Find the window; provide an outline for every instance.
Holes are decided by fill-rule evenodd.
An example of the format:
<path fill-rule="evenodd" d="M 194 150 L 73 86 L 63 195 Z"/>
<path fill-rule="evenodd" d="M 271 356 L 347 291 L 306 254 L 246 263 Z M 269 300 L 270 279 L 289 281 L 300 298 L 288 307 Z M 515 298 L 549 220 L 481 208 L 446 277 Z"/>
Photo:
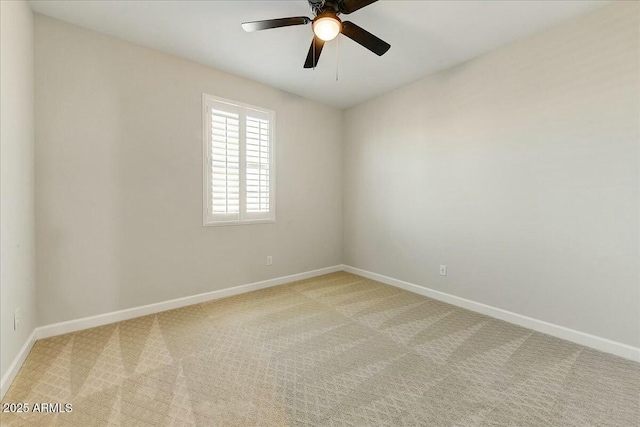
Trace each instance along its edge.
<path fill-rule="evenodd" d="M 204 128 L 203 134 L 204 142 L 204 225 L 227 225 L 275 221 L 274 130 L 275 112 L 203 94 Z"/>

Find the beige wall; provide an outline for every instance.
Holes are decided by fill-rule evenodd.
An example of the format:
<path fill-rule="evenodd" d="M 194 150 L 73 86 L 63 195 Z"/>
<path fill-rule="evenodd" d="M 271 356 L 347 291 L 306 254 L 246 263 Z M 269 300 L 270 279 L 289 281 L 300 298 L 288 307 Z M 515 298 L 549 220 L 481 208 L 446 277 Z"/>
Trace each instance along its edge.
<path fill-rule="evenodd" d="M 36 325 L 34 208 L 34 104 L 33 17 L 29 6 L 23 1 L 8 2 L 0 1 L 0 91 L 1 95 L 0 116 L 0 231 L 1 238 L 0 285 L 0 376 L 3 376 Z M 16 332 L 13 327 L 13 317 L 16 309 L 20 309 L 21 322 Z"/>
<path fill-rule="evenodd" d="M 36 73 L 36 122 L 38 301 L 41 324 L 48 324 L 176 298 L 339 264 L 342 259 L 341 111 L 275 89 L 36 14 L 35 23 Z M 202 92 L 275 110 L 277 114 L 277 223 L 267 224 L 203 228 L 202 221 Z M 273 255 L 273 267 L 266 267 L 266 255 Z"/>
<path fill-rule="evenodd" d="M 347 264 L 637 347 L 640 343 L 639 210 L 640 142 L 639 3 L 626 2 L 615 4 L 413 84 L 346 111 L 345 120 L 344 260 Z M 448 277 L 439 276 L 439 264 L 448 265 Z"/>

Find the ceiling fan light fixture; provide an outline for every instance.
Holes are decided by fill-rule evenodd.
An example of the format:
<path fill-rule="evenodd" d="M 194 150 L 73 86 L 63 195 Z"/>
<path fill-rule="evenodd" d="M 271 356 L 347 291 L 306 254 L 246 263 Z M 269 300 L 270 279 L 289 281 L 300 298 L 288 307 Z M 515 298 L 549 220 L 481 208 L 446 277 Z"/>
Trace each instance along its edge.
<path fill-rule="evenodd" d="M 334 39 L 340 33 L 342 29 L 342 25 L 340 21 L 337 17 L 329 16 L 325 16 L 316 19 L 313 21 L 312 28 L 315 35 L 320 39 L 324 41 L 329 41 Z"/>

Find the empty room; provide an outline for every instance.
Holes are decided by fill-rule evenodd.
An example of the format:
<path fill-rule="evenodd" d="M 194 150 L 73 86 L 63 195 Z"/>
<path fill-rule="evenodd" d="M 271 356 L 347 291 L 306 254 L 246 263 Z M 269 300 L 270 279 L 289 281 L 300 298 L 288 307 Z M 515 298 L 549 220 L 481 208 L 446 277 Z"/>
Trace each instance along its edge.
<path fill-rule="evenodd" d="M 0 426 L 227 426 L 640 427 L 640 2 L 565 0 L 280 0 L 236 1 L 153 0 L 0 0 Z"/>

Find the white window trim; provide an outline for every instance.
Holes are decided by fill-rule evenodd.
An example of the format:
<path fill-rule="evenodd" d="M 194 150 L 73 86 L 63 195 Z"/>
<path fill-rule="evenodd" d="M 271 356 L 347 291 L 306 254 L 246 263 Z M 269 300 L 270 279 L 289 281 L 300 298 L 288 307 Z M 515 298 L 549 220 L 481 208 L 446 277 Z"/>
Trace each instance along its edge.
<path fill-rule="evenodd" d="M 276 115 L 275 111 L 203 93 L 202 97 L 203 159 L 203 227 L 245 225 L 271 223 L 276 222 L 276 160 L 275 127 Z M 240 120 L 243 124 L 240 128 L 240 185 L 241 191 L 239 220 L 214 220 L 209 211 L 211 204 L 210 178 L 209 180 L 210 169 L 209 152 L 211 119 L 208 113 L 208 101 L 227 103 L 240 107 L 241 111 Z M 244 138 L 245 114 L 244 109 L 250 109 L 259 111 L 269 114 L 270 125 L 269 190 L 269 218 L 250 219 L 254 214 L 245 212 L 246 200 L 246 189 L 244 183 L 246 176 L 246 163 L 244 155 L 246 142 Z"/>

